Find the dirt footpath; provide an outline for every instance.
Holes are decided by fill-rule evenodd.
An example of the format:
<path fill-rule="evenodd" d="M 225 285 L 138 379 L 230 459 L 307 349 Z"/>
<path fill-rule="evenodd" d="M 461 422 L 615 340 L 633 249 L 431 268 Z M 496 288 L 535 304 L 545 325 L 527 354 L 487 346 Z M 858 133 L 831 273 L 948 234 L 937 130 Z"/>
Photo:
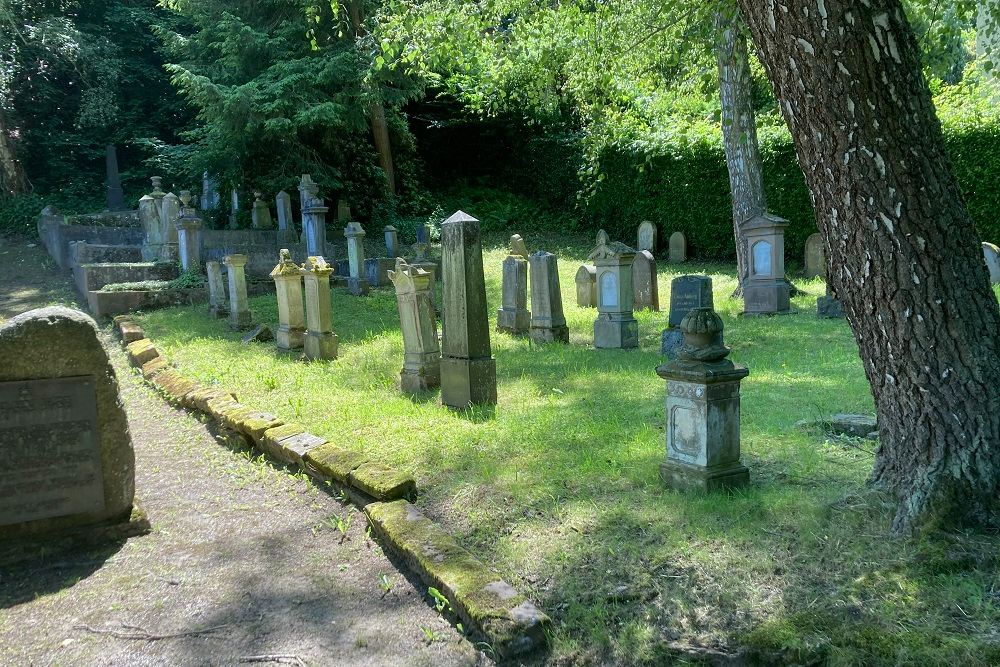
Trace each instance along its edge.
<path fill-rule="evenodd" d="M 367 535 L 364 514 L 316 487 L 304 476 L 218 442 L 203 424 L 188 413 L 173 410 L 135 376 L 115 342 L 107 340 L 128 414 L 137 460 L 137 501 L 152 521 L 152 534 L 81 553 L 50 555 L 12 569 L 0 567 L 0 665 L 423 665 L 434 666 L 490 664 L 486 659 L 426 602 L 426 586 L 398 570 Z M 0 238 L 0 319 L 37 306 L 72 300 L 68 278 L 59 274 L 41 248 Z"/>

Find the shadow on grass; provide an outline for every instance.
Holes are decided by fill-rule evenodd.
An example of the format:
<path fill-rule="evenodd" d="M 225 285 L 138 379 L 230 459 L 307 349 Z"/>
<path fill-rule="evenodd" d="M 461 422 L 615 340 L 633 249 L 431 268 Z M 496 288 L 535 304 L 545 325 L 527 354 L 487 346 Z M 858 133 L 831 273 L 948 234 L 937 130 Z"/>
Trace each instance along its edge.
<path fill-rule="evenodd" d="M 114 556 L 126 545 L 128 539 L 116 539 L 102 545 L 81 549 L 77 547 L 59 545 L 57 540 L 50 549 L 42 545 L 31 559 L 0 567 L 0 609 L 7 608 L 70 588 L 90 576 L 114 560 Z M 129 539 L 142 539 L 138 537 Z"/>

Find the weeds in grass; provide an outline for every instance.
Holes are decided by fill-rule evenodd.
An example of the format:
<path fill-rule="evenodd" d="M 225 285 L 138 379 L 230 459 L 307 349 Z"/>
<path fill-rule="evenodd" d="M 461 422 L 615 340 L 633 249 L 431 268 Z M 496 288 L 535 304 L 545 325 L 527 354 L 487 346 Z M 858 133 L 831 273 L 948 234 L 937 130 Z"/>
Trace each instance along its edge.
<path fill-rule="evenodd" d="M 384 573 L 380 575 L 379 580 L 380 585 L 383 589 L 384 595 L 389 593 L 392 589 L 394 585 L 393 581 Z"/>

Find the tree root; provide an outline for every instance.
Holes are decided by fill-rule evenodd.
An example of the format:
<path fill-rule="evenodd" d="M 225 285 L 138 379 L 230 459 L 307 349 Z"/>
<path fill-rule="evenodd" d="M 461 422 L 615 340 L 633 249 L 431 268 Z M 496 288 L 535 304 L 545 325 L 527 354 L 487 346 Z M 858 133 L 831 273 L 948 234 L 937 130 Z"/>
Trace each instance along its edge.
<path fill-rule="evenodd" d="M 206 634 L 233 625 L 228 623 L 198 630 L 166 634 L 159 634 L 151 633 L 141 627 L 122 624 L 123 630 L 107 629 L 99 629 L 83 624 L 75 625 L 73 629 L 86 631 L 94 634 L 105 635 L 120 639 L 148 641 L 157 641 L 161 640 L 196 636 Z"/>

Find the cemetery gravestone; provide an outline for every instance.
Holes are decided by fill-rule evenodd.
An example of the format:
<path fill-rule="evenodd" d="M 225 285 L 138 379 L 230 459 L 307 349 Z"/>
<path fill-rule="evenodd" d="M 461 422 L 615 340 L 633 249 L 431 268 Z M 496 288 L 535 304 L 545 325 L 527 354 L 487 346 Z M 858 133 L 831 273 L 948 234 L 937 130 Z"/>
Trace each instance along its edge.
<path fill-rule="evenodd" d="M 750 374 L 745 367 L 737 366 L 727 359 L 730 349 L 723 343 L 723 321 L 711 308 L 701 308 L 688 312 L 681 324 L 685 344 L 678 350 L 677 358 L 657 368 L 657 374 L 667 382 L 666 415 L 666 460 L 661 466 L 661 478 L 669 488 L 683 491 L 694 490 L 709 491 L 746 485 L 749 480 L 748 470 L 740 461 L 740 381 Z"/>
<path fill-rule="evenodd" d="M 668 259 L 670 263 L 682 263 L 687 261 L 687 247 L 686 238 L 683 233 L 678 231 L 673 233 L 670 237 L 669 242 L 669 252 Z"/>
<path fill-rule="evenodd" d="M 106 148 L 106 164 L 108 185 L 107 198 L 107 204 L 108 210 L 113 212 L 126 210 L 117 157 L 116 148 L 114 144 L 109 144 Z"/>
<path fill-rule="evenodd" d="M 685 275 L 673 279 L 671 283 L 671 290 L 668 321 L 668 328 L 664 330 L 662 335 L 661 350 L 662 354 L 672 359 L 683 343 L 683 335 L 679 327 L 685 316 L 692 310 L 700 308 L 714 308 L 711 277 L 701 275 Z"/>
<path fill-rule="evenodd" d="M 213 317 L 222 318 L 228 316 L 228 306 L 226 302 L 225 286 L 220 265 L 218 261 L 211 261 L 206 263 L 207 280 L 209 292 L 209 312 Z"/>
<path fill-rule="evenodd" d="M 366 234 L 360 224 L 356 222 L 351 222 L 344 228 L 344 234 L 347 239 L 350 273 L 348 284 L 350 292 L 356 296 L 368 295 L 369 285 L 365 275 L 365 251 L 363 241 Z"/>
<path fill-rule="evenodd" d="M 163 262 L 175 263 L 179 261 L 179 254 L 178 233 L 176 225 L 181 213 L 181 201 L 174 193 L 168 193 L 162 198 L 161 207 L 161 217 L 160 222 L 162 243 L 159 260 Z"/>
<path fill-rule="evenodd" d="M 129 521 L 134 497 L 134 455 L 126 416 L 119 398 L 115 373 L 100 342 L 94 321 L 81 312 L 57 306 L 25 312 L 0 326 L 0 457 L 5 462 L 0 468 L 0 540 L 79 528 L 92 525 Z"/>
<path fill-rule="evenodd" d="M 289 350 L 302 348 L 304 344 L 305 328 L 305 315 L 303 303 L 302 270 L 292 261 L 289 250 L 283 248 L 279 254 L 279 263 L 270 274 L 275 283 L 279 320 L 279 325 L 275 334 L 276 344 L 279 349 Z"/>
<path fill-rule="evenodd" d="M 514 335 L 520 335 L 528 333 L 530 322 L 530 314 L 527 308 L 527 295 L 528 265 L 527 258 L 520 253 L 525 250 L 523 242 L 519 235 L 513 235 L 510 240 L 510 252 L 503 262 L 502 271 L 502 308 L 498 311 L 497 322 L 497 330 Z"/>
<path fill-rule="evenodd" d="M 632 266 L 634 297 L 634 306 L 636 310 L 646 310 L 659 311 L 658 287 L 657 280 L 656 262 L 651 252 L 647 250 L 637 252 Z"/>
<path fill-rule="evenodd" d="M 384 233 L 387 257 L 391 259 L 394 259 L 400 255 L 400 251 L 398 239 L 398 230 L 392 225 L 384 227 L 383 231 Z"/>
<path fill-rule="evenodd" d="M 318 186 L 311 178 L 309 174 L 303 174 L 299 186 L 303 225 L 303 234 L 305 238 L 306 248 L 308 256 L 322 256 L 326 251 L 326 229 L 325 225 L 326 215 L 329 210 L 324 204 L 323 199 L 318 196 Z"/>
<path fill-rule="evenodd" d="M 556 254 L 539 251 L 529 257 L 531 284 L 531 304 L 530 335 L 535 343 L 549 342 L 569 343 L 569 332 L 563 312 Z"/>
<path fill-rule="evenodd" d="M 182 270 L 200 272 L 201 266 L 202 228 L 202 220 L 197 217 L 194 207 L 190 207 L 191 193 L 185 190 L 181 192 L 182 213 L 176 224 L 178 235 L 178 243 Z"/>
<path fill-rule="evenodd" d="M 457 408 L 466 408 L 472 405 L 495 405 L 497 401 L 496 372 L 495 362 L 491 355 L 490 338 L 479 221 L 459 210 L 442 224 L 444 329 L 441 366 L 441 400 L 444 405 Z"/>
<path fill-rule="evenodd" d="M 229 322 L 232 329 L 237 330 L 249 327 L 252 323 L 252 315 L 249 309 L 245 273 L 245 266 L 248 260 L 247 255 L 238 254 L 225 256 L 224 263 L 227 268 L 230 303 L 229 308 Z"/>
<path fill-rule="evenodd" d="M 251 215 L 253 229 L 268 230 L 273 228 L 273 223 L 268 205 L 262 199 L 262 194 L 259 190 L 254 193 L 255 200 L 252 205 Z"/>
<path fill-rule="evenodd" d="M 784 229 L 788 226 L 788 221 L 772 214 L 763 214 L 755 217 L 743 225 L 742 230 L 745 236 L 750 264 L 749 271 L 744 291 L 744 315 L 782 314 L 791 312 L 789 284 L 785 281 L 784 256 Z"/>
<path fill-rule="evenodd" d="M 404 364 L 399 376 L 400 391 L 409 394 L 421 393 L 440 385 L 441 377 L 441 359 L 434 308 L 430 295 L 433 285 L 430 274 L 420 269 L 407 265 L 403 258 L 397 258 L 394 271 L 389 271 L 389 277 L 395 286 L 404 346 Z"/>
<path fill-rule="evenodd" d="M 161 247 L 163 242 L 159 220 L 159 214 L 156 200 L 148 194 L 139 199 L 139 217 L 145 236 L 141 251 L 144 262 L 159 260 Z"/>
<path fill-rule="evenodd" d="M 842 306 L 838 299 L 832 293 L 830 286 L 826 286 L 826 295 L 817 298 L 817 316 L 826 319 L 837 319 L 844 318 L 844 314 Z"/>
<path fill-rule="evenodd" d="M 288 244 L 293 244 L 298 242 L 299 238 L 296 234 L 293 219 L 290 196 L 287 192 L 282 190 L 276 196 L 276 206 L 278 226 L 279 231 L 278 238 L 279 243 Z"/>
<path fill-rule="evenodd" d="M 805 246 L 805 252 L 804 263 L 805 269 L 804 276 L 808 278 L 821 277 L 826 278 L 826 263 L 822 235 L 818 233 L 814 233 L 808 237 Z"/>
<path fill-rule="evenodd" d="M 651 221 L 644 221 L 639 226 L 637 234 L 637 251 L 648 251 L 655 255 L 657 248 L 658 229 Z"/>
<path fill-rule="evenodd" d="M 218 208 L 220 203 L 220 196 L 217 184 L 213 178 L 209 177 L 207 170 L 203 174 L 203 179 L 200 203 L 200 207 L 202 211 Z"/>
<path fill-rule="evenodd" d="M 600 349 L 629 349 L 638 347 L 638 324 L 633 315 L 634 292 L 632 282 L 632 266 L 635 256 L 635 250 L 621 243 L 610 241 L 606 232 L 602 229 L 597 236 L 597 246 L 588 259 L 594 261 L 597 275 L 597 306 L 599 313 L 594 325 L 594 346 Z"/>
<path fill-rule="evenodd" d="M 984 242 L 982 246 L 984 254 L 984 258 L 988 269 L 991 284 L 1000 284 L 1000 248 L 991 243 Z"/>
<path fill-rule="evenodd" d="M 596 286 L 596 268 L 591 265 L 582 265 L 577 272 L 575 280 L 577 300 L 578 307 L 596 307 L 597 303 Z"/>
<path fill-rule="evenodd" d="M 332 329 L 332 306 L 330 288 L 330 277 L 332 270 L 323 257 L 311 256 L 302 267 L 305 281 L 305 294 L 307 329 L 304 345 L 304 352 L 307 359 L 336 359 L 338 352 L 338 338 Z"/>
<path fill-rule="evenodd" d="M 231 191 L 231 206 L 229 218 L 229 229 L 236 229 L 238 228 L 239 196 L 237 190 L 233 189 Z"/>

